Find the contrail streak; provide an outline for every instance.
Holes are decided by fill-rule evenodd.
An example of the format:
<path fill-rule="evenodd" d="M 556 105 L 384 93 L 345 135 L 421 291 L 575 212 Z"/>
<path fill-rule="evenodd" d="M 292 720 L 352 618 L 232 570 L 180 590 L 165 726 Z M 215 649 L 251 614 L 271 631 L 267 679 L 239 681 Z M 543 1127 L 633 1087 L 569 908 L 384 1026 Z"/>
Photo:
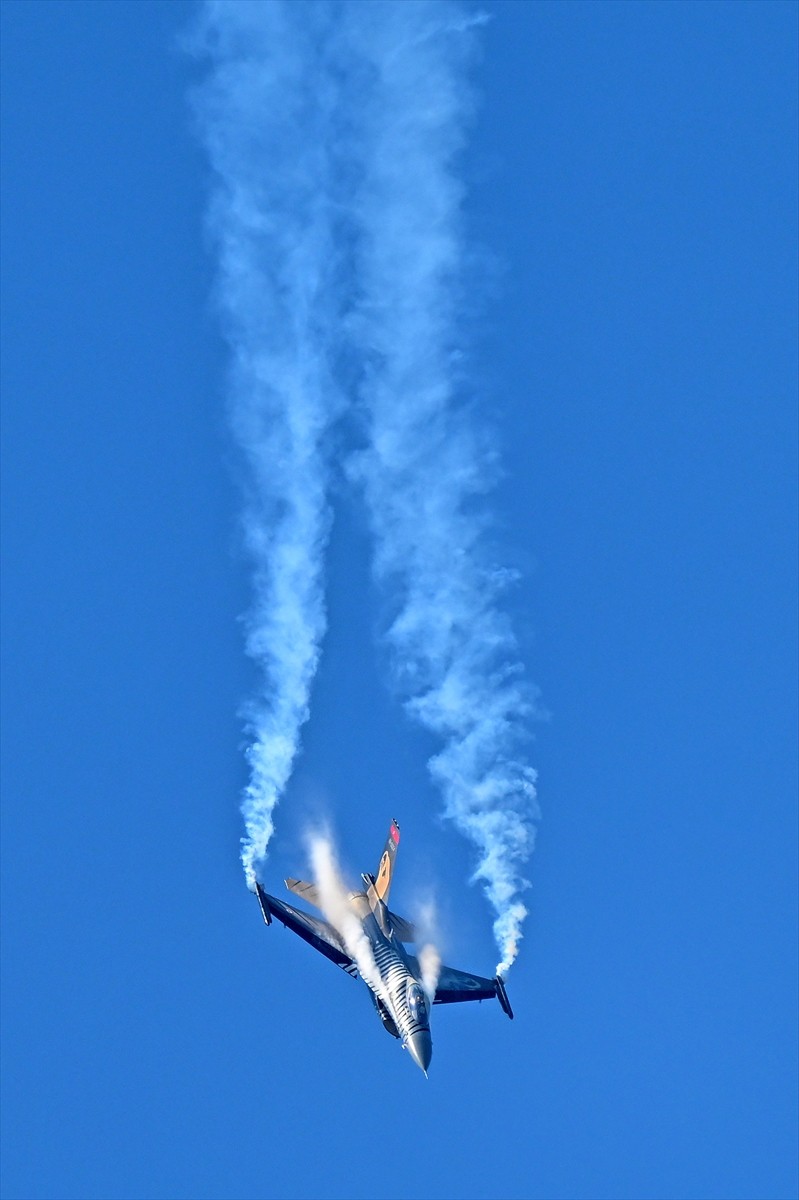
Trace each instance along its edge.
<path fill-rule="evenodd" d="M 328 348 L 335 328 L 331 265 L 334 261 L 330 207 L 330 164 L 327 149 L 332 109 L 322 81 L 310 70 L 327 15 L 324 9 L 307 8 L 299 21 L 292 9 L 279 4 L 206 3 L 193 47 L 212 59 L 212 74 L 194 98 L 199 127 L 216 176 L 208 223 L 219 257 L 218 298 L 233 356 L 231 391 L 232 424 L 248 465 L 244 537 L 253 565 L 254 602 L 248 620 L 247 651 L 261 669 L 262 686 L 247 712 L 250 777 L 242 804 L 246 833 L 241 854 L 250 887 L 273 831 L 273 810 L 291 775 L 325 628 L 322 564 L 330 517 L 326 500 L 325 435 L 339 410 L 339 398 L 329 370 Z"/>
<path fill-rule="evenodd" d="M 254 567 L 255 596 L 246 645 L 262 671 L 262 690 L 249 715 L 251 777 L 243 803 L 246 831 L 242 858 L 251 884 L 272 833 L 274 809 L 293 768 L 325 627 L 322 563 L 328 528 L 326 447 L 345 392 L 366 444 L 348 463 L 365 496 L 376 543 L 375 572 L 395 606 L 387 637 L 409 713 L 444 743 L 429 768 L 444 797 L 445 814 L 478 848 L 477 870 L 496 916 L 494 927 L 504 973 L 516 955 L 525 911 L 523 865 L 532 850 L 536 809 L 533 771 L 522 753 L 534 704 L 501 594 L 513 574 L 492 562 L 483 495 L 490 487 L 495 469 L 465 387 L 460 326 L 466 255 L 458 161 L 472 105 L 467 76 L 480 17 L 453 0 L 234 3 L 214 0 L 205 6 L 197 40 L 213 69 L 198 98 L 199 125 L 217 177 L 210 224 L 220 259 L 219 297 L 233 354 L 232 420 L 250 468 L 245 532 Z"/>
<path fill-rule="evenodd" d="M 355 205 L 360 231 L 357 269 L 361 295 L 352 325 L 366 365 L 361 392 L 369 434 L 369 448 L 357 460 L 377 541 L 376 571 L 396 601 L 396 616 L 387 633 L 410 714 L 444 741 L 444 749 L 430 761 L 431 772 L 444 794 L 446 815 L 479 848 L 477 874 L 497 915 L 494 927 L 502 958 L 497 970 L 506 972 L 516 955 L 524 916 L 522 865 L 532 851 L 536 810 L 534 772 L 519 755 L 532 711 L 532 696 L 524 681 L 510 622 L 499 606 L 499 595 L 511 574 L 492 565 L 485 546 L 484 518 L 475 508 L 475 498 L 490 486 L 492 469 L 474 422 L 465 409 L 459 358 L 458 302 L 463 281 L 462 191 L 455 166 L 471 104 L 465 76 L 471 38 L 464 10 L 454 3 L 367 6 L 351 14 L 358 51 L 373 68 L 374 88 L 358 113 L 363 174 Z"/>

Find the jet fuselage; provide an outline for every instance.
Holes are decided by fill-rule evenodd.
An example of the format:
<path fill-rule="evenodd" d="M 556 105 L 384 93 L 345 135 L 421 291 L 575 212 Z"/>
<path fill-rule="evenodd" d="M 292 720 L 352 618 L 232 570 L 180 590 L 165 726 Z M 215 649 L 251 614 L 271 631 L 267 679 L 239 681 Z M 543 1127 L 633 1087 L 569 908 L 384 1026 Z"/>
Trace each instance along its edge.
<path fill-rule="evenodd" d="M 426 996 L 421 980 L 414 970 L 409 956 L 391 928 L 391 917 L 381 900 L 374 911 L 367 893 L 350 893 L 349 903 L 360 923 L 372 955 L 364 954 L 356 961 L 360 975 L 372 992 L 377 1010 L 388 1032 L 399 1039 L 425 1074 L 432 1055 L 432 1040 L 429 1020 L 431 999 Z"/>

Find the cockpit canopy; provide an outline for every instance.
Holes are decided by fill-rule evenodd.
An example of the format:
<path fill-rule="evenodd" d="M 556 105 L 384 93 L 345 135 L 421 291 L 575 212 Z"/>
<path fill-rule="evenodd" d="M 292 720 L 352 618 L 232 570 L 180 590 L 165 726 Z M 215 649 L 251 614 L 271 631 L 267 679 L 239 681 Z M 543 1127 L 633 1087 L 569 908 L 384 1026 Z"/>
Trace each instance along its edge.
<path fill-rule="evenodd" d="M 408 987 L 407 996 L 411 1019 L 412 1021 L 426 1026 L 428 1023 L 428 1011 L 426 998 L 423 990 L 419 984 L 415 983 L 411 983 Z"/>

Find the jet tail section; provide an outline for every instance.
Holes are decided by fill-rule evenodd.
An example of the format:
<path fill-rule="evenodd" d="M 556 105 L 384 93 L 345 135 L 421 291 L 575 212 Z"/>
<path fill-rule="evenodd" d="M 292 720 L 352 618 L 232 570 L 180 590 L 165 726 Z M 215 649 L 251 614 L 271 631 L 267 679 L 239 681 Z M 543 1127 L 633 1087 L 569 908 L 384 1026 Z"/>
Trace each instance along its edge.
<path fill-rule="evenodd" d="M 414 943 L 418 941 L 418 936 L 416 928 L 414 924 L 399 916 L 393 912 L 389 911 L 388 916 L 391 928 L 398 940 L 405 943 Z"/>
<path fill-rule="evenodd" d="M 393 868 L 400 837 L 399 828 L 396 821 L 392 821 L 374 885 L 374 889 L 379 899 L 385 903 L 387 902 L 392 878 Z"/>

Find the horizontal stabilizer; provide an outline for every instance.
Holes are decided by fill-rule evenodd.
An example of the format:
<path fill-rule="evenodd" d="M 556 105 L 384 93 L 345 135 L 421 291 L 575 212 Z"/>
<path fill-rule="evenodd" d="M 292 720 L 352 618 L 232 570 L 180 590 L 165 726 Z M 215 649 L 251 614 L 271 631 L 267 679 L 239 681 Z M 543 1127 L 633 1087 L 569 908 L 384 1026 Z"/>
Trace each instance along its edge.
<path fill-rule="evenodd" d="M 316 886 L 311 883 L 291 878 L 288 878 L 284 881 L 287 888 L 293 893 L 308 903 L 320 908 L 321 907 Z"/>
<path fill-rule="evenodd" d="M 388 917 L 393 931 L 398 940 L 405 943 L 417 942 L 417 934 L 415 926 L 410 922 L 390 911 L 388 911 Z"/>

